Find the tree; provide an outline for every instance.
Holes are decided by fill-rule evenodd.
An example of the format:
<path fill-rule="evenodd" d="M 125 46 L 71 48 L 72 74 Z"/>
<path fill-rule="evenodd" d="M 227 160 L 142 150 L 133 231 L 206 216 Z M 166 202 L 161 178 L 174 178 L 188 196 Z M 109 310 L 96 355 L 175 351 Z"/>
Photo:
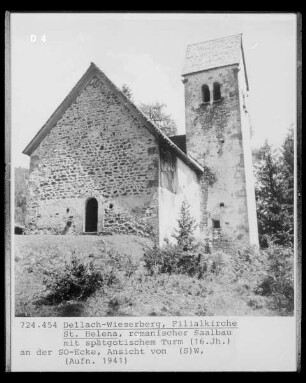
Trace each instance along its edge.
<path fill-rule="evenodd" d="M 268 247 L 270 241 L 278 245 L 288 246 L 293 244 L 293 212 L 294 190 L 294 150 L 293 129 L 291 129 L 286 137 L 282 147 L 280 151 L 273 150 L 271 146 L 266 142 L 259 150 L 257 156 L 257 163 L 255 164 L 256 182 L 255 192 L 256 192 L 259 239 L 261 247 Z"/>
<path fill-rule="evenodd" d="M 154 103 L 141 103 L 138 107 L 141 111 L 143 113 L 158 127 L 168 136 L 175 135 L 177 131 L 177 127 L 174 121 L 170 115 L 165 112 L 166 105 L 163 103 L 156 102 Z M 133 93 L 131 89 L 127 84 L 123 84 L 121 90 L 131 102 L 134 102 L 133 97 Z"/>
<path fill-rule="evenodd" d="M 175 135 L 177 131 L 177 127 L 175 122 L 170 115 L 165 112 L 166 105 L 163 103 L 156 102 L 154 103 L 140 103 L 139 108 L 148 118 L 150 120 L 168 136 Z"/>
<path fill-rule="evenodd" d="M 282 146 L 281 165 L 281 173 L 282 183 L 284 194 L 283 193 L 284 202 L 289 203 L 287 204 L 293 205 L 294 193 L 294 132 L 293 127 L 291 127 L 286 137 Z"/>
<path fill-rule="evenodd" d="M 133 94 L 131 89 L 127 84 L 123 84 L 122 87 L 122 92 L 126 95 L 129 100 L 133 102 Z"/>
<path fill-rule="evenodd" d="M 281 229 L 280 214 L 281 206 L 280 206 L 279 183 L 279 174 L 278 163 L 276 153 L 272 153 L 272 147 L 266 142 L 260 149 L 257 155 L 258 161 L 255 167 L 256 173 L 256 187 L 257 213 L 258 223 L 259 239 L 261 247 L 267 247 L 270 240 L 276 236 Z"/>
<path fill-rule="evenodd" d="M 15 169 L 15 186 L 14 190 L 15 194 L 15 224 L 23 226 L 25 224 L 26 204 L 27 189 L 28 179 L 29 170 L 26 168 L 18 167 L 16 168 Z"/>
<path fill-rule="evenodd" d="M 178 225 L 178 229 L 175 229 L 173 236 L 177 240 L 177 244 L 182 247 L 186 250 L 191 250 L 194 240 L 194 236 L 193 235 L 194 231 L 197 226 L 195 219 L 191 216 L 190 211 L 190 206 L 185 199 L 182 203 L 178 220 L 177 219 Z"/>
<path fill-rule="evenodd" d="M 294 130 L 292 126 L 291 126 L 282 146 L 281 151 L 281 169 L 280 173 L 282 196 L 282 205 L 283 229 L 286 234 L 287 238 L 289 242 L 293 243 L 294 231 Z"/>

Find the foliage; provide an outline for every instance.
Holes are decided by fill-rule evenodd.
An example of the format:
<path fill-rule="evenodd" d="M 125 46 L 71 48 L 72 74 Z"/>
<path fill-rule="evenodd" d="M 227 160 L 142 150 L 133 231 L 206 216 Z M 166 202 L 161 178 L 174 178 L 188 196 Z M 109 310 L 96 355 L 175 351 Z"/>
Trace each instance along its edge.
<path fill-rule="evenodd" d="M 192 249 L 184 250 L 181 246 L 167 244 L 163 249 L 156 246 L 152 249 L 148 249 L 144 255 L 144 261 L 148 274 L 152 277 L 163 274 L 176 275 L 185 275 L 210 282 L 219 280 L 230 286 L 235 286 L 235 290 L 248 301 L 249 306 L 258 309 L 268 305 L 273 310 L 282 315 L 292 314 L 294 301 L 293 266 L 293 249 L 274 245 L 265 250 L 259 250 L 255 247 L 250 246 L 233 248 L 231 256 L 220 250 L 208 255 L 200 244 L 194 245 Z"/>
<path fill-rule="evenodd" d="M 103 285 L 110 285 L 114 280 L 112 272 L 107 275 L 96 269 L 92 260 L 86 263 L 73 254 L 69 262 L 66 262 L 63 268 L 58 268 L 48 271 L 44 271 L 45 278 L 44 278 L 43 282 L 48 291 L 47 301 L 54 303 L 75 299 L 80 300 L 85 299 L 93 293 Z"/>
<path fill-rule="evenodd" d="M 168 244 L 162 248 L 156 246 L 152 249 L 148 248 L 144 255 L 144 264 L 150 275 L 154 275 L 166 273 L 169 274 L 185 274 L 189 276 L 193 276 L 200 278 L 204 275 L 207 270 L 207 260 L 204 248 L 199 245 L 195 246 L 191 249 L 184 250 L 183 246 Z"/>
<path fill-rule="evenodd" d="M 294 307 L 294 264 L 293 249 L 290 247 L 286 248 L 274 245 L 266 250 L 264 252 L 267 258 L 267 263 L 266 274 L 264 279 L 260 286 L 263 295 L 269 295 L 273 297 L 275 307 L 283 313 L 292 312 Z"/>
<path fill-rule="evenodd" d="M 15 224 L 23 226 L 25 223 L 26 206 L 27 186 L 29 170 L 26 168 L 18 167 L 14 169 L 15 171 L 14 176 L 15 174 L 15 191 L 14 189 L 15 195 Z"/>
<path fill-rule="evenodd" d="M 254 306 L 258 305 L 260 301 L 260 297 L 267 297 L 271 299 L 273 310 L 277 310 L 280 314 L 289 314 L 293 312 L 294 298 L 293 263 L 293 249 L 290 247 L 284 247 L 275 245 L 271 245 L 268 249 L 262 250 L 258 250 L 254 247 L 247 247 L 236 249 L 231 258 L 231 269 L 232 275 L 227 269 L 226 274 L 231 276 L 233 282 L 237 285 L 241 292 L 246 291 L 250 298 L 250 304 Z"/>
<path fill-rule="evenodd" d="M 178 229 L 175 229 L 172 235 L 176 240 L 177 244 L 173 245 L 167 242 L 166 246 L 162 248 L 154 245 L 153 249 L 148 248 L 144 255 L 144 260 L 145 266 L 150 274 L 151 275 L 167 273 L 170 274 L 185 274 L 189 276 L 196 276 L 197 278 L 201 278 L 207 270 L 206 248 L 200 243 L 195 240 L 193 234 L 196 227 L 195 220 L 190 213 L 190 206 L 186 200 L 183 200 L 181 207 L 179 216 L 177 220 L 178 224 Z"/>
<path fill-rule="evenodd" d="M 285 242 L 280 244 L 288 245 L 293 244 L 294 234 L 294 167 L 294 131 L 292 126 L 288 133 L 282 146 L 281 159 L 281 170 L 280 174 L 282 189 L 282 215 L 284 220 L 283 223 L 283 231 L 286 233 Z"/>
<path fill-rule="evenodd" d="M 195 240 L 193 233 L 197 226 L 195 219 L 191 216 L 190 211 L 190 207 L 189 203 L 185 200 L 183 200 L 180 211 L 179 217 L 177 221 L 178 223 L 178 229 L 175 229 L 172 235 L 177 241 L 177 244 L 185 250 L 191 249 Z"/>
<path fill-rule="evenodd" d="M 102 316 L 185 315 L 293 315 L 293 251 L 276 245 L 261 251 L 249 247 L 232 248 L 231 253 L 219 250 L 207 255 L 205 247 L 195 241 L 192 250 L 184 251 L 176 244 L 154 249 L 152 242 L 131 236 L 106 236 L 102 237 L 88 236 L 53 236 L 49 235 L 33 236 L 17 236 L 16 242 L 18 250 L 15 254 L 16 290 L 16 316 Z M 71 281 L 73 273 L 64 273 L 66 263 L 71 266 L 70 254 L 77 250 L 78 263 L 88 266 L 91 260 L 94 267 L 92 271 L 101 274 L 98 278 L 97 289 L 84 294 L 78 293 L 72 298 L 70 293 L 64 300 L 61 294 L 52 296 L 52 289 L 44 290 L 43 279 L 48 279 L 49 270 L 61 275 L 62 286 L 66 279 Z M 143 255 L 145 251 L 149 267 L 145 267 Z M 150 249 L 151 257 L 147 257 Z"/>
<path fill-rule="evenodd" d="M 133 102 L 133 94 L 131 89 L 127 84 L 123 84 L 122 87 L 122 92 L 126 95 L 129 100 Z"/>
<path fill-rule="evenodd" d="M 216 250 L 218 251 L 215 251 L 207 257 L 207 274 L 209 274 L 212 276 L 216 277 L 221 276 L 225 276 L 226 273 L 228 273 L 230 258 L 228 255 L 221 250 Z"/>
<path fill-rule="evenodd" d="M 129 276 L 133 274 L 137 266 L 135 265 L 130 256 L 125 254 L 123 255 L 118 253 L 118 252 L 111 250 L 110 250 L 106 252 L 106 261 L 104 265 L 104 270 L 107 266 L 110 267 L 112 272 L 116 269 L 116 272 L 122 272 L 125 276 Z M 118 275 L 117 273 L 117 277 L 118 279 Z"/>
<path fill-rule="evenodd" d="M 165 133 L 166 135 L 171 136 L 175 135 L 177 131 L 177 127 L 175 122 L 171 116 L 165 112 L 166 104 L 157 102 L 150 103 L 141 103 L 138 107 L 148 118 L 151 121 Z M 121 90 L 131 102 L 134 102 L 132 89 L 127 84 L 123 84 Z"/>
<path fill-rule="evenodd" d="M 256 182 L 255 193 L 256 191 L 258 226 L 260 244 L 262 248 L 268 247 L 270 243 L 274 243 L 278 245 L 289 246 L 293 244 L 294 225 L 293 214 L 294 188 L 294 148 L 293 129 L 291 128 L 279 153 L 271 147 L 267 142 L 262 146 L 258 152 L 255 166 Z"/>
<path fill-rule="evenodd" d="M 177 130 L 177 127 L 175 122 L 171 116 L 165 112 L 166 105 L 163 103 L 156 102 L 154 103 L 141 103 L 138 107 L 148 118 L 150 120 L 168 136 L 172 136 L 176 134 Z"/>
<path fill-rule="evenodd" d="M 231 256 L 230 265 L 231 270 L 230 271 L 234 284 L 235 282 L 238 286 L 247 290 L 251 293 L 261 293 L 260 285 L 263 281 L 266 274 L 267 264 L 267 258 L 264 252 L 259 250 L 255 247 L 251 246 L 246 246 L 244 247 L 237 247 Z"/>

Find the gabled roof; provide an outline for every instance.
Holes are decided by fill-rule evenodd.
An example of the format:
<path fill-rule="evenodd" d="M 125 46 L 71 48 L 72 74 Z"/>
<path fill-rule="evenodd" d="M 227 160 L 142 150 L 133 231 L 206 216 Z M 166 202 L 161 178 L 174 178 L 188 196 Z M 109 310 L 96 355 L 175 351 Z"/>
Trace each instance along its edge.
<path fill-rule="evenodd" d="M 185 153 L 187 153 L 186 142 L 186 135 L 175 135 L 168 137 Z"/>
<path fill-rule="evenodd" d="M 202 173 L 204 170 L 200 164 L 181 150 L 173 141 L 145 116 L 125 94 L 118 88 L 114 84 L 94 63 L 91 63 L 88 69 L 68 95 L 59 106 L 23 151 L 24 154 L 31 155 L 33 152 L 56 124 L 65 112 L 75 100 L 92 79 L 95 75 L 100 81 L 108 86 L 110 90 L 114 92 L 135 117 L 137 117 L 142 124 L 155 136 L 159 144 L 164 144 L 171 149 L 188 165 L 196 171 Z"/>
<path fill-rule="evenodd" d="M 193 73 L 230 65 L 239 64 L 242 56 L 245 73 L 247 86 L 248 88 L 248 82 L 245 65 L 242 41 L 242 34 L 236 34 L 238 35 L 229 36 L 208 41 L 189 45 L 187 47 L 185 62 L 182 74 L 182 76 Z"/>

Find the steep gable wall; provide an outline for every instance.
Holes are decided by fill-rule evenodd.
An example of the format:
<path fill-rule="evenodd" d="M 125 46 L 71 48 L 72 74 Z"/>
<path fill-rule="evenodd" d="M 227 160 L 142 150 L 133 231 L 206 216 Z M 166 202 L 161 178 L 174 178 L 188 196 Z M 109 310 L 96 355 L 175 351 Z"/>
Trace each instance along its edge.
<path fill-rule="evenodd" d="M 159 171 L 158 146 L 155 138 L 130 112 L 113 92 L 97 78 L 93 78 L 36 149 L 31 156 L 27 225 L 30 231 L 37 230 L 60 232 L 65 229 L 68 221 L 72 221 L 71 227 L 74 232 L 84 232 L 85 208 L 86 200 L 91 197 L 96 197 L 99 206 L 98 221 L 98 231 L 151 233 L 158 234 L 158 189 Z"/>

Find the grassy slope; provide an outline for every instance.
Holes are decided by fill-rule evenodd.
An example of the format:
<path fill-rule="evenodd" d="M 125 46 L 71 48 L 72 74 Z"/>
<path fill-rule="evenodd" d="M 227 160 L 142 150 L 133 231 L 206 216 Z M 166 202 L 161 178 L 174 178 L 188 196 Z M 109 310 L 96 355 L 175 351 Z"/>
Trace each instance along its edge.
<path fill-rule="evenodd" d="M 223 279 L 199 280 L 182 275 L 162 275 L 151 277 L 145 275 L 141 261 L 145 246 L 152 246 L 152 241 L 136 236 L 119 235 L 107 236 L 66 236 L 36 235 L 34 236 L 15 236 L 15 307 L 17 316 L 143 316 L 214 315 L 276 315 L 265 307 L 267 302 L 263 302 L 262 307 L 256 309 L 249 306 L 247 297 L 239 293 L 235 286 L 231 286 Z M 74 250 L 79 257 L 86 259 L 93 258 L 96 262 L 103 261 L 103 255 L 107 249 L 112 249 L 120 253 L 122 257 L 130 255 L 134 264 L 139 267 L 131 278 L 124 278 L 121 284 L 112 286 L 106 291 L 98 291 L 84 302 L 68 302 L 56 306 L 46 305 L 36 305 L 35 301 L 44 293 L 45 288 L 42 282 L 44 269 L 63 266 L 65 261 L 69 259 Z"/>

